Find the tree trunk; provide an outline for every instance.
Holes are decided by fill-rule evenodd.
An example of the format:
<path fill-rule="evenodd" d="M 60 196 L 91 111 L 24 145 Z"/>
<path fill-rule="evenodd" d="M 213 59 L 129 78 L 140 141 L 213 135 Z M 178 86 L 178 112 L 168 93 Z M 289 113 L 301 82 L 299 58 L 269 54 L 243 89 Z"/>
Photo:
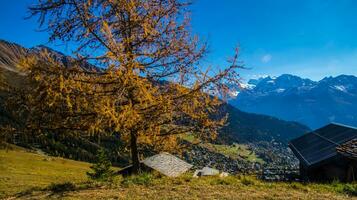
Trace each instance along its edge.
<path fill-rule="evenodd" d="M 134 174 L 138 174 L 139 173 L 141 169 L 140 168 L 140 164 L 138 152 L 137 143 L 137 138 L 135 134 L 133 133 L 131 133 L 130 143 L 131 153 L 133 169 L 132 173 Z"/>

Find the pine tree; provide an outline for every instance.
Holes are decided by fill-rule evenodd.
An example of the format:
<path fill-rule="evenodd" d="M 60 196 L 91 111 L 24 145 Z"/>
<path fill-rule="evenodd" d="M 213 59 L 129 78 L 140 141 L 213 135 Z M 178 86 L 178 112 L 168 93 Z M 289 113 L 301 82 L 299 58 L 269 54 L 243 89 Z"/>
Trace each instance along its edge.
<path fill-rule="evenodd" d="M 108 160 L 108 155 L 106 151 L 103 149 L 99 149 L 97 154 L 96 157 L 97 161 L 89 168 L 91 168 L 93 172 L 87 172 L 87 175 L 90 179 L 100 181 L 109 181 L 112 179 L 113 175 L 113 170 L 111 170 L 111 167 L 112 165 L 109 159 Z"/>

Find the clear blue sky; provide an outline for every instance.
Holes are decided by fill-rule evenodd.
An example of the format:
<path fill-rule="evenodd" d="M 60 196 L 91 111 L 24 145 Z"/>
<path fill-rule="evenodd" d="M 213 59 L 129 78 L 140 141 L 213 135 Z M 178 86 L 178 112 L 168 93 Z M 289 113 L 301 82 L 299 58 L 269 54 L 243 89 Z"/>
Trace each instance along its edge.
<path fill-rule="evenodd" d="M 316 80 L 326 76 L 335 76 L 341 74 L 348 74 L 357 75 L 357 0 L 219 0 L 195 0 L 192 9 L 192 27 L 193 31 L 208 42 L 210 52 L 203 63 L 215 66 L 224 65 L 227 57 L 233 54 L 234 47 L 239 44 L 241 48 L 241 59 L 250 70 L 242 70 L 242 77 L 246 79 L 262 75 L 277 75 L 289 73 Z M 18 43 L 24 46 L 29 47 L 40 44 L 44 44 L 69 54 L 69 48 L 62 45 L 47 44 L 47 34 L 36 31 L 37 25 L 36 20 L 23 20 L 26 14 L 26 6 L 32 4 L 35 0 L 1 0 L 0 5 L 0 38 Z"/>

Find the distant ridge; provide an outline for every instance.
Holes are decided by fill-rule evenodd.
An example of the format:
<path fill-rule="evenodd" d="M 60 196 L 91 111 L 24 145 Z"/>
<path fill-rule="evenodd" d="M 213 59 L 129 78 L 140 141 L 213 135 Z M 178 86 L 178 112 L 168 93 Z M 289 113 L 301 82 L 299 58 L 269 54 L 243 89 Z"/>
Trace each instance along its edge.
<path fill-rule="evenodd" d="M 350 75 L 341 75 L 334 77 L 327 77 L 319 81 L 313 81 L 309 79 L 304 79 L 293 75 L 285 74 L 278 77 L 267 77 L 249 81 L 250 87 L 241 91 L 238 96 L 229 103 L 242 110 L 253 113 L 270 115 L 285 120 L 293 120 L 305 124 L 314 129 L 325 125 L 331 122 L 335 122 L 355 126 L 357 125 L 357 77 Z"/>
<path fill-rule="evenodd" d="M 0 39 L 0 67 L 9 71 L 20 73 L 18 66 L 17 66 L 21 58 L 22 59 L 32 55 L 40 57 L 42 52 L 47 52 L 51 58 L 56 60 L 62 63 L 66 66 L 68 66 L 72 63 L 76 61 L 75 59 L 60 52 L 48 47 L 43 45 L 39 45 L 31 48 L 25 48 L 18 44 L 10 42 Z M 89 70 L 100 70 L 95 66 L 86 62 L 80 62 L 80 66 L 84 69 Z"/>
<path fill-rule="evenodd" d="M 21 58 L 28 56 L 29 52 L 29 50 L 17 44 L 8 42 L 0 39 L 0 67 L 13 72 L 19 72 L 16 66 Z"/>

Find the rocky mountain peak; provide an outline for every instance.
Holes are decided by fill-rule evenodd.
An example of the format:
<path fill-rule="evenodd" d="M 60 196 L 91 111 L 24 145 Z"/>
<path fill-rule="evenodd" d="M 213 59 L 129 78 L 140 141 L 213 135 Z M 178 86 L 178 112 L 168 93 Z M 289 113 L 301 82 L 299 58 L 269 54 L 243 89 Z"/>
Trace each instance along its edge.
<path fill-rule="evenodd" d="M 334 77 L 327 77 L 319 81 L 313 81 L 309 79 L 304 79 L 293 75 L 285 74 L 275 78 L 269 77 L 249 82 L 252 83 L 257 83 L 254 88 L 241 91 L 236 99 L 231 100 L 230 103 L 242 110 L 249 112 L 274 116 L 286 120 L 296 120 L 313 128 L 317 128 L 331 122 L 338 122 L 350 125 L 357 125 L 357 119 L 355 115 L 357 111 L 357 105 L 353 102 L 357 102 L 357 77 L 350 75 L 341 75 Z"/>

